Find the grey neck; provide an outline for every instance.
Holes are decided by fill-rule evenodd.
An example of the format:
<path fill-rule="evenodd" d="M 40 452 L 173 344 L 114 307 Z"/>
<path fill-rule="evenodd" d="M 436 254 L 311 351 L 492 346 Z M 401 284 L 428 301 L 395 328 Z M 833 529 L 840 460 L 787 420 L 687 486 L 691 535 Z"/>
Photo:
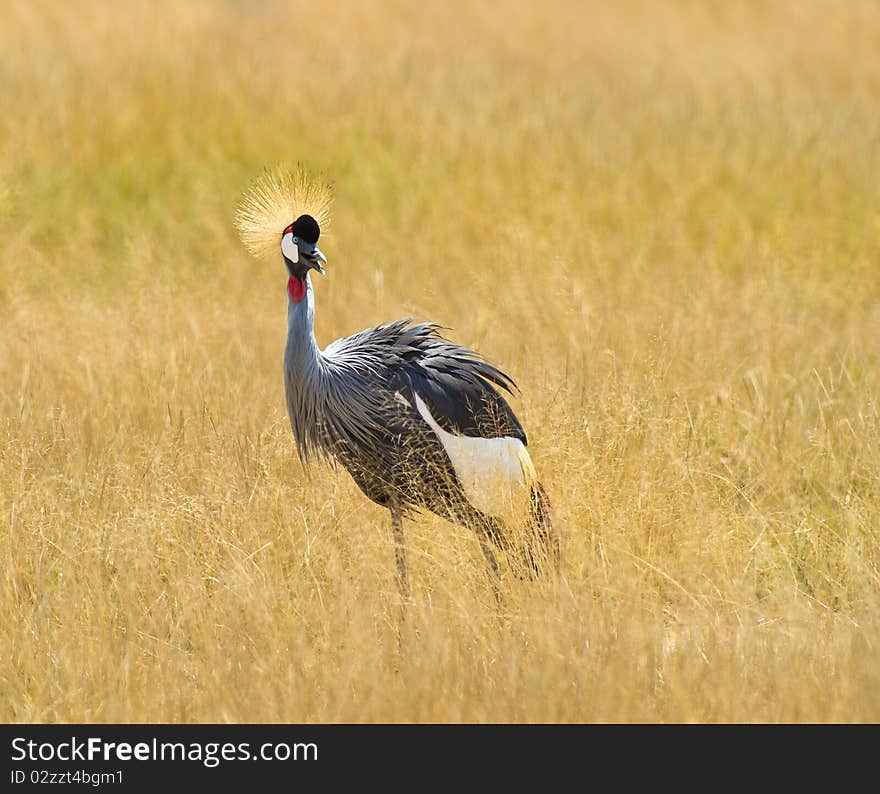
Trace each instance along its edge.
<path fill-rule="evenodd" d="M 321 363 L 321 354 L 314 335 L 314 296 L 309 274 L 305 277 L 306 291 L 304 299 L 298 302 L 294 301 L 288 291 L 288 333 L 285 354 L 285 364 L 291 375 L 306 374 Z"/>
<path fill-rule="evenodd" d="M 306 295 L 300 302 L 295 302 L 288 292 L 288 333 L 284 356 L 284 378 L 288 412 L 300 457 L 304 462 L 313 450 L 320 449 L 324 399 L 326 391 L 324 358 L 314 337 L 314 297 L 309 275 L 305 277 Z"/>

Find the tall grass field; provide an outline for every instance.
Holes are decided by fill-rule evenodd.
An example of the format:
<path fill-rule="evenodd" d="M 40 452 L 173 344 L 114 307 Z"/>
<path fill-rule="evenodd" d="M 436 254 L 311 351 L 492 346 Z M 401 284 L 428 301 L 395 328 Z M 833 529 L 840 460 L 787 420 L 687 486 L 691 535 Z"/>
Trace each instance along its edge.
<path fill-rule="evenodd" d="M 366 2 L 0 1 L 0 721 L 21 722 L 877 722 L 880 716 L 880 14 L 874 2 Z M 284 263 L 253 260 L 232 225 L 238 200 L 265 166 L 308 167 L 336 185 L 332 225 L 321 238 L 328 275 L 314 277 L 319 344 L 401 316 L 433 321 L 512 375 L 521 391 L 513 400 L 562 534 L 561 572 L 536 581 L 520 580 L 503 557 L 498 602 L 475 533 L 426 514 L 406 523 L 412 599 L 400 614 L 389 513 L 365 499 L 343 469 L 299 464 L 286 412 L 281 368 L 287 305 Z"/>

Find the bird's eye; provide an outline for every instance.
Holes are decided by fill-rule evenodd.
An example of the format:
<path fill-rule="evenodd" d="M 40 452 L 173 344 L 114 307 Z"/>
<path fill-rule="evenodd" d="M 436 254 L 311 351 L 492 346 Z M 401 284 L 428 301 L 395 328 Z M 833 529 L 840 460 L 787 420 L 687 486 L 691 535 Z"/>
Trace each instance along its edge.
<path fill-rule="evenodd" d="M 294 236 L 292 239 L 292 241 L 294 245 L 298 245 L 298 238 Z"/>

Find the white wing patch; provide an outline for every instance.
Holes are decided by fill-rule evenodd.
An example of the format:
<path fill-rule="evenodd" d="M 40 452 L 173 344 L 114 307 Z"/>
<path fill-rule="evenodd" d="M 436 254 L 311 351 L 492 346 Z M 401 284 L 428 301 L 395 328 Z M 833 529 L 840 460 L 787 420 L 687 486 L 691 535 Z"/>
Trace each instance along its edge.
<path fill-rule="evenodd" d="M 536 478 L 533 466 L 526 448 L 519 439 L 507 437 L 486 438 L 454 435 L 440 427 L 419 395 L 414 393 L 418 411 L 440 440 L 470 503 L 479 511 L 495 517 L 504 517 L 513 514 L 523 515 L 527 507 L 532 484 Z"/>

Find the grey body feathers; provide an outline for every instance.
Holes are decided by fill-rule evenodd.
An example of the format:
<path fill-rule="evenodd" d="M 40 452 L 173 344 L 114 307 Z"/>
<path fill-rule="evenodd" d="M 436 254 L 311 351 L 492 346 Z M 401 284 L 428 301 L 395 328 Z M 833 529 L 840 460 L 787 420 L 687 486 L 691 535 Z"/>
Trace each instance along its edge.
<path fill-rule="evenodd" d="M 287 344 L 283 361 L 288 411 L 298 450 L 303 462 L 317 455 L 343 464 L 365 495 L 377 503 L 404 511 L 413 507 L 426 508 L 454 521 L 480 523 L 499 542 L 498 529 L 490 518 L 476 511 L 465 498 L 442 444 L 417 411 L 413 392 L 419 394 L 443 429 L 461 435 L 489 437 L 510 436 L 526 442 L 525 432 L 498 389 L 515 389 L 512 379 L 473 352 L 443 339 L 436 325 L 402 320 L 372 328 L 334 342 L 321 352 L 313 334 L 314 303 L 311 283 L 307 277 L 305 300 L 289 303 Z"/>

